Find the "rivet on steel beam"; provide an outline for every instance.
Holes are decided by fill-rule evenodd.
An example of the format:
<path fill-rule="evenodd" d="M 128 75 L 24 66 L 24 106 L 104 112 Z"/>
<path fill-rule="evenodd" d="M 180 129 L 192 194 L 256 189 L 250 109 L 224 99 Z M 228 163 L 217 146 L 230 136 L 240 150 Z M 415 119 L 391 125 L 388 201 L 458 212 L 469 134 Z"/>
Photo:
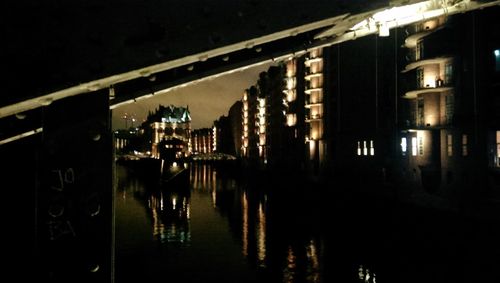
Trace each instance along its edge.
<path fill-rule="evenodd" d="M 208 55 L 204 54 L 206 55 L 203 55 L 199 57 L 199 61 L 204 62 L 208 59 Z"/>
<path fill-rule="evenodd" d="M 49 105 L 53 102 L 53 98 L 49 98 L 51 97 L 47 98 L 41 99 L 39 101 L 40 105 L 44 106 L 48 106 Z"/>
<path fill-rule="evenodd" d="M 26 118 L 26 114 L 24 113 L 19 113 L 15 114 L 15 117 L 20 120 L 22 120 Z"/>

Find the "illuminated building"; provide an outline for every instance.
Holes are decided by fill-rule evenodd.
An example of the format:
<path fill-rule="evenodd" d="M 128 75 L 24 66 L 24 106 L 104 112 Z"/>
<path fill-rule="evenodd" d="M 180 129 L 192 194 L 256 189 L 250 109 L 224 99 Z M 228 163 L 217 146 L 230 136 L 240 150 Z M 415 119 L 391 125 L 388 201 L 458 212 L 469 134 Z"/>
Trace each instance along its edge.
<path fill-rule="evenodd" d="M 213 128 L 204 128 L 200 129 L 197 129 L 193 130 L 192 134 L 192 138 L 193 154 L 206 154 L 214 152 L 214 147 Z"/>
<path fill-rule="evenodd" d="M 234 156 L 236 155 L 231 125 L 231 117 L 222 115 L 218 120 L 214 121 L 213 131 L 214 139 L 213 143 L 214 145 L 214 151 L 220 153 L 228 154 Z M 241 117 L 241 111 L 240 114 Z"/>
<path fill-rule="evenodd" d="M 231 107 L 228 114 L 230 126 L 233 149 L 230 151 L 233 152 L 235 156 L 240 157 L 242 156 L 242 128 L 243 118 L 242 114 L 243 102 L 241 101 L 236 101 Z M 231 154 L 230 152 L 227 153 Z"/>
<path fill-rule="evenodd" d="M 296 160 L 295 158 L 291 158 L 290 155 L 298 156 L 302 155 L 302 152 L 293 151 L 296 147 L 291 146 L 296 143 L 297 137 L 293 138 L 290 132 L 295 133 L 295 128 L 298 124 L 296 120 L 297 114 L 293 111 L 298 107 L 290 108 L 287 99 L 292 103 L 297 100 L 295 93 L 295 84 L 293 79 L 289 79 L 289 89 L 285 89 L 287 81 L 285 80 L 283 75 L 286 68 L 285 63 L 279 65 L 270 67 L 267 71 L 260 74 L 256 85 L 247 90 L 243 95 L 242 124 L 242 152 L 247 162 L 261 169 L 266 169 L 281 170 L 290 165 L 287 160 Z"/>
<path fill-rule="evenodd" d="M 160 158 L 159 142 L 175 139 L 182 142 L 182 148 L 178 151 L 184 156 L 189 155 L 189 151 L 191 134 L 191 119 L 188 107 L 178 107 L 171 105 L 167 107 L 160 105 L 158 109 L 153 113 L 149 114 L 145 123 L 151 132 L 151 155 L 155 158 Z"/>
<path fill-rule="evenodd" d="M 407 50 L 406 63 L 402 71 L 407 86 L 404 93 L 406 112 L 402 116 L 404 123 L 400 141 L 400 155 L 404 158 L 403 167 L 406 172 L 412 172 L 406 179 L 414 178 L 419 186 L 426 192 L 448 198 L 466 193 L 479 193 L 470 191 L 472 187 L 488 187 L 488 174 L 498 174 L 490 169 L 497 170 L 500 166 L 498 162 L 500 154 L 499 113 L 500 100 L 498 96 L 500 77 L 496 64 L 498 57 L 494 52 L 500 48 L 500 38 L 498 34 L 498 24 L 493 25 L 498 14 L 498 8 L 490 10 L 459 14 L 449 17 L 442 16 L 405 27 L 406 38 L 404 46 Z"/>
<path fill-rule="evenodd" d="M 257 121 L 258 101 L 258 89 L 254 86 L 252 86 L 244 92 L 243 94 L 242 121 L 242 155 L 246 161 L 252 163 L 252 164 L 258 160 L 258 146 L 257 146 L 259 138 L 258 133 L 256 126 L 259 121 Z"/>
<path fill-rule="evenodd" d="M 305 141 L 308 147 L 307 155 L 312 172 L 316 175 L 319 173 L 320 167 L 323 167 L 326 157 L 326 143 L 324 137 L 324 127 L 325 123 L 324 106 L 324 90 L 323 86 L 324 82 L 323 71 L 324 66 L 323 53 L 323 48 L 312 49 L 306 56 L 304 61 L 305 67 L 304 78 L 306 79 L 304 92 L 306 93 L 305 104 L 306 111 L 305 120 L 308 126 L 306 132 Z"/>
<path fill-rule="evenodd" d="M 305 108 L 306 98 L 306 94 L 304 88 L 305 82 L 307 82 L 302 74 L 306 70 L 305 56 L 293 57 L 288 58 L 281 63 L 283 70 L 283 84 L 282 91 L 284 95 L 283 100 L 284 109 L 286 117 L 285 124 L 282 134 L 284 141 L 282 147 L 281 164 L 277 167 L 282 168 L 287 171 L 299 171 L 305 167 L 304 161 L 306 149 L 306 130 L 309 131 L 309 127 L 306 128 L 305 112 L 310 108 Z"/>

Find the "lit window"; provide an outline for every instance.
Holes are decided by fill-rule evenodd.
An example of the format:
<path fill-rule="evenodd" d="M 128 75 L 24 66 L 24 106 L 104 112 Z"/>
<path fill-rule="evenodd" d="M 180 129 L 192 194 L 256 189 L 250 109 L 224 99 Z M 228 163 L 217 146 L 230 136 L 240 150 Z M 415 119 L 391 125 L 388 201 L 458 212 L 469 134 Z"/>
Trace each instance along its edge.
<path fill-rule="evenodd" d="M 373 156 L 374 156 L 374 149 L 373 140 L 370 140 L 370 155 Z"/>
<path fill-rule="evenodd" d="M 368 152 L 367 145 L 366 141 L 363 141 L 363 155 L 366 155 L 364 156 L 368 155 Z"/>
<path fill-rule="evenodd" d="M 296 94 L 295 90 L 288 90 L 287 93 L 286 98 L 288 102 L 292 102 L 292 101 L 296 100 Z"/>
<path fill-rule="evenodd" d="M 361 150 L 360 141 L 358 141 L 357 144 L 357 155 L 360 156 L 361 154 Z"/>
<path fill-rule="evenodd" d="M 402 139 L 401 137 L 401 145 L 402 155 L 405 156 L 407 151 L 407 140 L 404 136 Z"/>
<path fill-rule="evenodd" d="M 295 126 L 297 121 L 297 115 L 292 113 L 293 114 L 287 114 L 287 117 L 286 122 L 287 126 Z"/>
<path fill-rule="evenodd" d="M 296 84 L 295 77 L 289 77 L 291 78 L 287 78 L 286 82 L 287 86 L 287 89 L 290 90 L 294 89 Z"/>
<path fill-rule="evenodd" d="M 453 135 L 449 134 L 447 136 L 447 154 L 448 156 L 452 156 L 453 154 L 452 140 L 452 136 Z"/>
<path fill-rule="evenodd" d="M 462 137 L 462 156 L 468 156 L 468 136 L 465 134 L 463 134 Z"/>
<path fill-rule="evenodd" d="M 417 154 L 417 139 L 416 137 L 412 137 L 412 156 L 416 156 Z"/>

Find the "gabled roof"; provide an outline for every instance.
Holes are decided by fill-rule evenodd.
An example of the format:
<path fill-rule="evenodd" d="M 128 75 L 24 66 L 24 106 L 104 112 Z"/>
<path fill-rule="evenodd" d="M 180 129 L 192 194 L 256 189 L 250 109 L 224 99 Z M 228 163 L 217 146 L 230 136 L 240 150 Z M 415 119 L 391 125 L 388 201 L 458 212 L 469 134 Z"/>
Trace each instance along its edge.
<path fill-rule="evenodd" d="M 191 118 L 190 113 L 188 107 L 177 107 L 173 105 L 165 106 L 160 105 L 156 112 L 148 117 L 148 122 L 155 122 L 178 123 L 186 123 L 191 122 Z"/>

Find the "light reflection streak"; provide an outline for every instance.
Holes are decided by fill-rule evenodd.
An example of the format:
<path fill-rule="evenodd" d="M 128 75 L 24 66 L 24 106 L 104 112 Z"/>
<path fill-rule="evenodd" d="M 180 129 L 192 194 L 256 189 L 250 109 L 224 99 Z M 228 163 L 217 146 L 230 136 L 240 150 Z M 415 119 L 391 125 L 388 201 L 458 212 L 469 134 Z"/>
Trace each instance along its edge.
<path fill-rule="evenodd" d="M 287 254 L 286 263 L 285 267 L 283 271 L 283 282 L 289 283 L 293 283 L 295 281 L 296 269 L 296 257 L 293 250 L 291 246 L 289 246 L 288 249 Z"/>
<path fill-rule="evenodd" d="M 181 194 L 161 191 L 151 194 L 147 201 L 151 205 L 149 207 L 152 219 L 153 236 L 157 238 L 162 244 L 169 243 L 177 243 L 183 245 L 187 245 L 190 243 L 191 235 L 189 224 L 190 212 L 190 205 L 187 197 Z"/>
<path fill-rule="evenodd" d="M 358 280 L 359 278 L 360 282 L 369 283 L 376 283 L 376 276 L 375 272 L 370 271 L 370 269 L 365 267 L 362 265 L 360 265 L 358 269 Z"/>
<path fill-rule="evenodd" d="M 264 267 L 266 266 L 265 262 L 266 256 L 266 216 L 264 211 L 262 201 L 259 205 L 258 212 L 258 227 L 257 240 L 258 238 L 257 250 L 259 265 L 260 267 Z"/>
<path fill-rule="evenodd" d="M 241 197 L 242 207 L 242 252 L 244 256 L 248 256 L 248 202 L 246 194 L 244 191 Z"/>
<path fill-rule="evenodd" d="M 316 243 L 313 239 L 311 239 L 308 246 L 306 248 L 306 252 L 308 265 L 308 269 L 307 282 L 320 282 L 319 258 L 318 255 L 317 250 Z"/>

